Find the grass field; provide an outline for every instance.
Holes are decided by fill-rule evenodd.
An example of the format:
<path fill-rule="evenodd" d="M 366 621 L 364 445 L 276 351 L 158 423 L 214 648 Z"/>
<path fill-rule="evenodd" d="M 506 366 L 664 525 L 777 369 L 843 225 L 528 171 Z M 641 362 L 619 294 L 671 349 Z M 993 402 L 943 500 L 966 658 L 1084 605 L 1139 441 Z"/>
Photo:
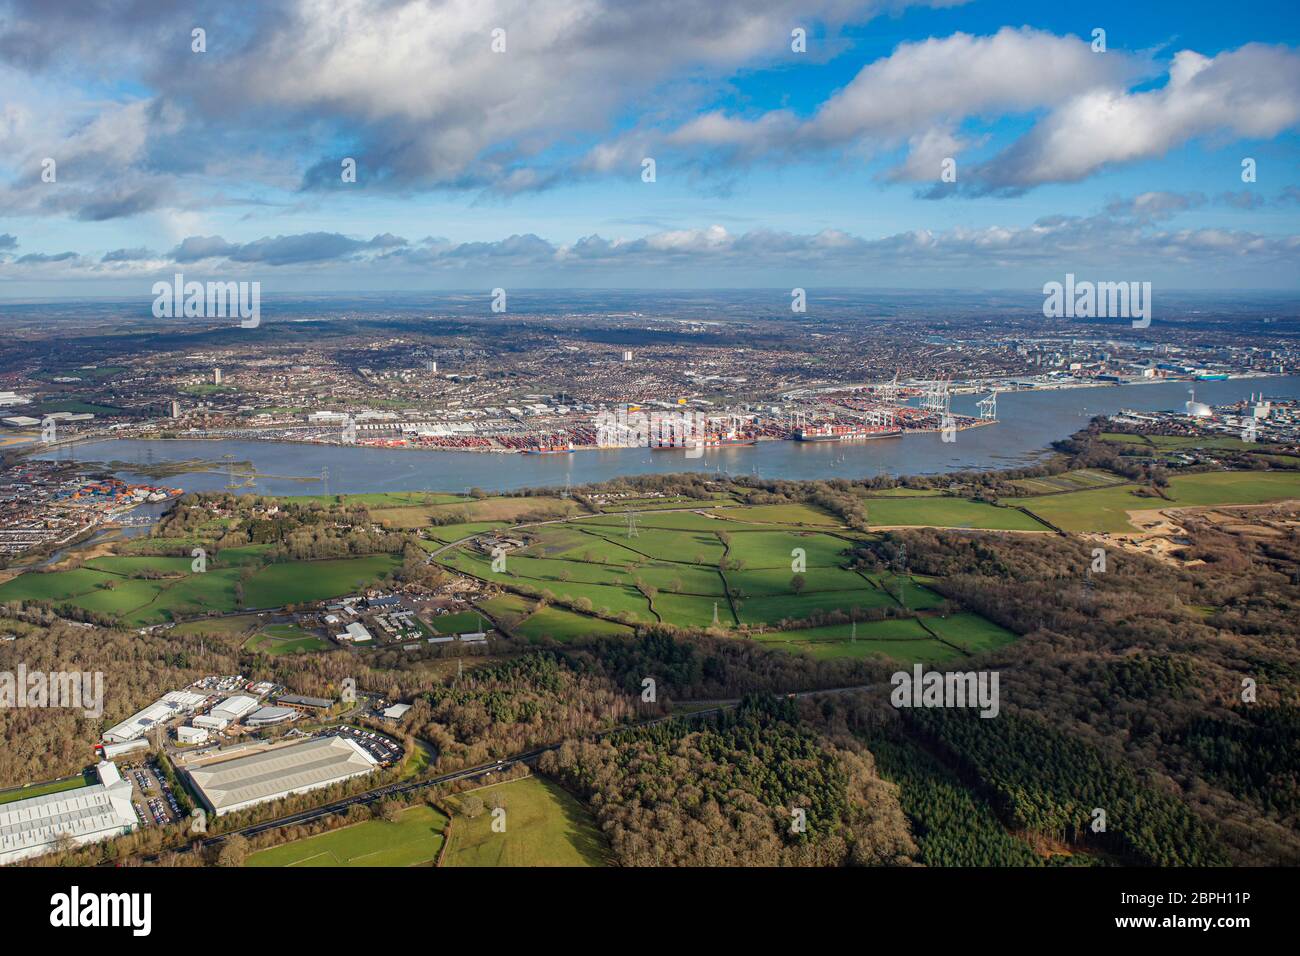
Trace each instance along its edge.
<path fill-rule="evenodd" d="M 1014 509 L 954 497 L 903 497 L 872 499 L 867 504 L 868 522 L 870 527 L 895 527 L 923 526 L 988 530 L 1035 531 L 1049 530 L 1024 513 Z"/>
<path fill-rule="evenodd" d="M 427 532 L 434 541 L 421 543 L 426 546 L 430 546 L 430 550 L 438 546 L 471 536 L 499 529 L 507 526 L 506 522 L 495 521 L 491 522 L 477 522 L 452 524 L 430 527 Z"/>
<path fill-rule="evenodd" d="M 435 861 L 441 849 L 448 818 L 431 807 L 419 806 L 404 810 L 396 822 L 373 820 L 251 854 L 244 865 L 252 867 L 401 867 L 430 864 Z"/>
<path fill-rule="evenodd" d="M 1009 483 L 1026 491 L 1036 494 L 1048 494 L 1057 492 L 1087 490 L 1128 483 L 1128 479 L 1107 471 L 1096 469 L 1079 469 L 1052 476 L 1014 480 Z"/>
<path fill-rule="evenodd" d="M 493 619 L 499 622 L 505 627 L 509 628 L 532 612 L 535 602 L 516 594 L 505 593 L 477 602 L 479 606 Z"/>
<path fill-rule="evenodd" d="M 629 636 L 634 632 L 631 627 L 614 622 L 576 613 L 557 606 L 544 606 L 511 628 L 515 633 L 530 639 L 546 638 L 563 643 L 579 638 L 606 635 Z"/>
<path fill-rule="evenodd" d="M 334 645 L 322 638 L 291 624 L 274 624 L 266 626 L 249 640 L 244 646 L 246 650 L 255 651 L 273 656 L 285 654 L 301 653 L 331 649 Z"/>
<path fill-rule="evenodd" d="M 962 612 L 944 618 L 933 616 L 925 618 L 925 624 L 945 641 L 973 654 L 1015 642 L 1016 635 L 977 614 Z"/>
<path fill-rule="evenodd" d="M 1180 436 L 1140 435 L 1120 433 L 1101 433 L 1101 440 L 1116 444 L 1135 446 L 1157 452 L 1172 452 L 1198 448 L 1242 451 L 1261 447 L 1258 443 L 1247 443 L 1238 438 L 1227 436 Z"/>
<path fill-rule="evenodd" d="M 249 615 L 217 617 L 177 625 L 170 633 L 182 636 L 200 633 L 215 633 L 232 636 L 242 636 L 260 623 L 259 618 L 255 615 Z"/>
<path fill-rule="evenodd" d="M 477 632 L 490 627 L 490 621 L 486 621 L 478 613 L 471 611 L 466 611 L 435 616 L 431 619 L 433 629 L 439 634 L 445 635 Z"/>
<path fill-rule="evenodd" d="M 88 775 L 84 775 L 0 791 L 0 805 L 39 796 L 79 789 L 86 786 L 90 783 Z"/>
<path fill-rule="evenodd" d="M 602 866 L 608 863 L 608 848 L 590 815 L 578 801 L 553 783 L 537 775 L 472 791 L 489 807 L 472 820 L 460 811 L 468 794 L 455 795 L 446 801 L 456 813 L 443 865 L 450 867 L 483 867 Z M 494 801 L 505 809 L 505 832 L 493 832 L 491 806 Z"/>
<path fill-rule="evenodd" d="M 620 513 L 628 511 L 700 507 L 706 508 L 735 503 L 735 498 L 719 493 L 704 499 L 688 498 L 681 496 L 674 496 L 655 498 L 628 498 L 608 502 L 600 507 L 601 512 L 612 513 Z"/>
<path fill-rule="evenodd" d="M 783 504 L 779 505 L 759 505 L 743 508 L 743 517 L 746 521 L 759 523 L 770 522 L 786 525 L 807 525 L 837 527 L 843 526 L 843 521 L 837 516 L 805 504 Z"/>
<path fill-rule="evenodd" d="M 801 653 L 818 659 L 863 658 L 878 655 L 903 663 L 935 663 L 963 658 L 961 651 L 936 639 L 915 619 L 907 618 L 820 627 L 816 628 L 765 633 L 755 638 L 766 646 Z"/>
<path fill-rule="evenodd" d="M 347 594 L 375 583 L 382 575 L 400 566 L 400 559 L 390 555 L 374 555 L 365 557 L 304 562 L 287 562 L 268 565 L 257 572 L 245 585 L 245 607 L 277 607 L 287 604 L 322 600 Z"/>
<path fill-rule="evenodd" d="M 227 613 L 240 610 L 236 592 L 242 569 L 210 565 L 205 573 L 192 572 L 189 558 L 132 555 L 95 558 L 86 567 L 62 571 L 22 574 L 0 586 L 0 600 L 37 600 L 59 605 L 66 603 L 83 609 L 112 616 L 128 627 L 144 627 L 180 618 L 201 616 L 213 611 Z M 260 567 L 246 584 L 243 607 L 273 607 L 340 596 L 376 582 L 381 576 L 399 566 L 400 559 L 390 554 L 365 557 L 311 562 L 283 562 Z M 152 578 L 130 577 L 145 570 L 166 576 Z M 247 556 L 236 553 L 237 560 Z"/>
<path fill-rule="evenodd" d="M 926 612 L 944 605 L 944 598 L 916 577 L 875 579 L 846 566 L 854 544 L 873 535 L 832 528 L 832 517 L 803 506 L 733 506 L 726 520 L 695 513 L 641 514 L 635 536 L 629 535 L 625 515 L 604 515 L 528 530 L 528 546 L 507 555 L 506 572 L 492 572 L 490 559 L 472 547 L 459 548 L 438 558 L 444 565 L 506 587 L 527 588 L 531 594 L 551 593 L 558 600 L 591 602 L 584 606 L 605 620 L 630 611 L 637 623 L 657 620 L 679 627 L 708 628 L 716 620 L 723 629 L 779 625 L 830 612 L 848 613 L 903 606 L 910 611 Z M 601 627 L 590 618 L 553 605 L 534 612 L 531 600 L 513 594 L 488 600 L 483 606 L 515 635 L 569 642 L 603 634 L 629 634 L 627 627 Z M 961 657 L 963 644 L 955 639 L 946 644 L 910 620 L 906 637 L 926 645 L 900 645 L 901 637 L 881 638 L 872 649 L 831 647 L 836 641 L 789 639 L 772 643 L 820 657 L 894 652 L 909 660 L 923 650 L 926 661 Z M 1045 531 L 1045 525 L 1021 513 L 961 500 L 916 496 L 872 502 L 901 513 L 900 508 L 967 523 L 1019 525 Z M 972 651 L 1006 638 L 1006 632 L 976 632 L 964 637 Z M 801 589 L 796 591 L 792 563 L 802 559 Z M 652 589 L 650 607 L 636 585 Z"/>
<path fill-rule="evenodd" d="M 1289 472 L 1208 472 L 1172 477 L 1166 492 L 1169 499 L 1137 496 L 1129 486 L 1047 496 L 1018 499 L 1018 504 L 1067 531 L 1124 533 L 1136 530 L 1128 520 L 1127 511 L 1196 506 L 1251 504 L 1300 497 L 1300 474 Z"/>
<path fill-rule="evenodd" d="M 431 492 L 388 492 L 330 495 L 310 495 L 286 496 L 284 500 L 297 503 L 306 503 L 364 505 L 371 509 L 375 509 L 446 504 L 472 500 L 463 495 Z"/>

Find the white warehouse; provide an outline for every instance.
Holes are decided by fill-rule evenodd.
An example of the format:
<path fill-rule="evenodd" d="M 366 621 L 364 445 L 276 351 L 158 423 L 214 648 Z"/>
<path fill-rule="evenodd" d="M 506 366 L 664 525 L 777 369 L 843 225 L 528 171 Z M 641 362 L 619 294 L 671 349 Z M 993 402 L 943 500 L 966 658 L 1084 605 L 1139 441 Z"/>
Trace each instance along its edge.
<path fill-rule="evenodd" d="M 157 701 L 106 731 L 102 736 L 103 741 L 111 743 L 127 742 L 146 735 L 156 726 L 167 723 L 184 714 L 190 713 L 207 699 L 205 695 L 184 691 L 174 691 L 165 695 Z"/>
<path fill-rule="evenodd" d="M 294 794 L 305 793 L 374 771 L 378 765 L 374 757 L 352 740 L 342 735 L 317 738 L 251 755 L 187 770 L 188 775 L 210 810 L 218 816 Z"/>
<path fill-rule="evenodd" d="M 0 866 L 51 851 L 64 833 L 78 845 L 94 842 L 131 832 L 139 823 L 131 801 L 131 783 L 123 779 L 113 763 L 103 760 L 96 767 L 99 783 L 82 788 L 39 796 L 0 805 Z"/>

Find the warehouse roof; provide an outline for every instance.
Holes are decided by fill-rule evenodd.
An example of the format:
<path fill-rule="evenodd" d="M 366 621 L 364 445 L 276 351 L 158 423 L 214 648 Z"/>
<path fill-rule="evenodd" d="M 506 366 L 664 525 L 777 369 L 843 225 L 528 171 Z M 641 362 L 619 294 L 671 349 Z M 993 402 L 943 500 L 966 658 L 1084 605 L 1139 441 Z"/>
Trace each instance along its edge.
<path fill-rule="evenodd" d="M 232 721 L 237 720 L 258 706 L 258 702 L 256 698 L 246 695 L 235 695 L 225 699 L 209 712 L 211 716 Z"/>
<path fill-rule="evenodd" d="M 131 802 L 131 784 L 120 777 L 115 764 L 102 762 L 96 767 L 100 783 L 77 789 L 28 798 L 0 805 L 0 865 L 50 851 L 60 835 L 67 834 L 78 844 L 121 834 L 135 827 L 138 821 Z"/>
<path fill-rule="evenodd" d="M 250 805 L 322 787 L 373 770 L 378 764 L 364 749 L 345 737 L 330 736 L 189 770 L 190 777 L 214 811 L 219 814 Z"/>
<path fill-rule="evenodd" d="M 258 709 L 245 718 L 245 723 L 250 726 L 254 726 L 275 723 L 293 718 L 299 713 L 294 708 L 278 706 L 266 706 Z"/>

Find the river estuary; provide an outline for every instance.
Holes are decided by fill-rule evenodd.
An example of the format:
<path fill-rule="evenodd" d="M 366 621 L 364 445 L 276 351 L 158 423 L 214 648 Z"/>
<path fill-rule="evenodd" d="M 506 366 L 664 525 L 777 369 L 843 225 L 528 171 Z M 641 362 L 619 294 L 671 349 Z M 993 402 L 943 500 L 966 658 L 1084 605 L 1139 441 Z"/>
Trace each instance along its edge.
<path fill-rule="evenodd" d="M 1150 411 L 1181 408 L 1191 386 L 1182 382 L 1000 393 L 998 397 L 999 423 L 956 433 L 956 442 L 944 443 L 936 433 L 856 443 L 761 442 L 756 446 L 706 449 L 702 457 L 688 458 L 680 451 L 653 452 L 645 448 L 584 451 L 559 455 L 493 454 L 237 440 L 157 440 L 112 439 L 57 449 L 38 457 L 62 460 L 156 463 L 191 460 L 251 462 L 259 475 L 239 492 L 278 495 L 419 490 L 460 492 L 472 487 L 494 490 L 582 484 L 638 474 L 703 471 L 786 479 L 857 478 L 877 475 L 936 474 L 958 470 L 1004 468 L 1035 461 L 1053 441 L 1069 436 L 1094 416 L 1127 408 Z M 1261 392 L 1272 398 L 1300 398 L 1300 375 L 1195 383 L 1196 399 L 1219 406 Z M 229 480 L 224 473 L 198 472 L 151 480 L 127 469 L 118 475 L 127 481 L 151 481 L 195 491 L 224 489 Z M 979 395 L 954 396 L 953 411 L 974 416 Z"/>

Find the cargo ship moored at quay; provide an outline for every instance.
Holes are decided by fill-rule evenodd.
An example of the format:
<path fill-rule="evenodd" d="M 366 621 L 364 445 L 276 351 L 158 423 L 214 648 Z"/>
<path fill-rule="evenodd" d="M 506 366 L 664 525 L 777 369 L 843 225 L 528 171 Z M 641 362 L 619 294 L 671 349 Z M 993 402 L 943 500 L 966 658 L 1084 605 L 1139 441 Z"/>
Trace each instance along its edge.
<path fill-rule="evenodd" d="M 796 441 L 809 442 L 834 442 L 868 440 L 886 438 L 901 437 L 903 430 L 895 427 L 871 427 L 829 424 L 800 427 L 794 430 L 793 437 Z"/>

